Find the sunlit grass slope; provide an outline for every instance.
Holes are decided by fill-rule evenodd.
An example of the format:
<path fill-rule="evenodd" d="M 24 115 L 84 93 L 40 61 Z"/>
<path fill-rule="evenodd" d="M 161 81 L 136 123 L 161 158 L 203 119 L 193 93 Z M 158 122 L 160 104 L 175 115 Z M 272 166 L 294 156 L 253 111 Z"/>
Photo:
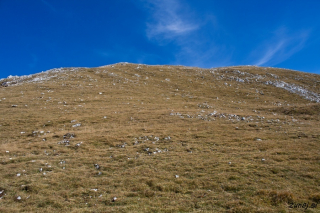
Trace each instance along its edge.
<path fill-rule="evenodd" d="M 308 212 L 320 212 L 320 205 L 311 209 L 310 204 L 320 202 L 320 106 L 320 76 L 282 69 L 245 66 L 208 69 L 178 66 L 153 66 L 123 63 L 95 68 L 61 68 L 29 76 L 7 78 L 1 81 L 0 98 L 0 212 L 290 212 L 303 210 L 289 208 L 291 203 L 309 203 Z"/>

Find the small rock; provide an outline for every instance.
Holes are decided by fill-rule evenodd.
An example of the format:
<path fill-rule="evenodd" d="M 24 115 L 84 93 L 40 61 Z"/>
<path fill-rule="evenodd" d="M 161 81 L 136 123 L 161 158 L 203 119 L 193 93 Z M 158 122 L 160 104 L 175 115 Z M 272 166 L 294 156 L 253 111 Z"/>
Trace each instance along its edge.
<path fill-rule="evenodd" d="M 19 177 L 22 175 L 19 173 L 18 172 L 16 176 Z"/>
<path fill-rule="evenodd" d="M 179 175 L 175 175 L 175 178 L 179 178 Z"/>
<path fill-rule="evenodd" d="M 94 164 L 94 166 L 96 169 L 100 169 L 100 166 L 98 164 Z"/>
<path fill-rule="evenodd" d="M 260 160 L 263 162 L 266 160 L 264 158 Z"/>
<path fill-rule="evenodd" d="M 0 199 L 1 199 L 7 194 L 3 193 L 6 191 L 3 189 L 1 190 L 0 191 Z"/>
<path fill-rule="evenodd" d="M 81 147 L 79 146 L 83 143 L 81 142 L 79 143 L 78 143 L 74 146 L 79 147 Z"/>
<path fill-rule="evenodd" d="M 73 133 L 67 133 L 62 137 L 65 139 L 70 139 L 75 137 L 75 134 Z"/>
<path fill-rule="evenodd" d="M 112 200 L 112 202 L 115 202 L 117 199 L 117 197 L 114 197 Z"/>
<path fill-rule="evenodd" d="M 70 141 L 68 140 L 64 140 L 58 143 L 59 144 L 63 144 L 61 145 L 69 146 L 70 145 Z"/>
<path fill-rule="evenodd" d="M 21 196 L 18 196 L 16 199 L 19 201 L 22 199 Z"/>
<path fill-rule="evenodd" d="M 2 82 L 1 85 L 3 87 L 8 87 L 8 83 L 6 82 Z"/>
<path fill-rule="evenodd" d="M 229 165 L 231 165 L 231 162 L 228 162 Z"/>

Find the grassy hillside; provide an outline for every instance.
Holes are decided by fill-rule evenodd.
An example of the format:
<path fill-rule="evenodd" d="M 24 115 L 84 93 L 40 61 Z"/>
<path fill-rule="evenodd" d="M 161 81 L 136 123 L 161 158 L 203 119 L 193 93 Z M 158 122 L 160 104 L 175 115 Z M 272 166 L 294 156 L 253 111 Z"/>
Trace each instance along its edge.
<path fill-rule="evenodd" d="M 292 204 L 309 203 L 307 212 L 320 212 L 320 189 L 320 121 L 320 76 L 282 69 L 245 66 L 208 69 L 178 66 L 154 66 L 120 63 L 96 68 L 63 68 L 23 77 L 12 77 L 1 80 L 0 97 L 0 212 L 287 212 L 302 211 L 302 208 L 290 208 Z"/>

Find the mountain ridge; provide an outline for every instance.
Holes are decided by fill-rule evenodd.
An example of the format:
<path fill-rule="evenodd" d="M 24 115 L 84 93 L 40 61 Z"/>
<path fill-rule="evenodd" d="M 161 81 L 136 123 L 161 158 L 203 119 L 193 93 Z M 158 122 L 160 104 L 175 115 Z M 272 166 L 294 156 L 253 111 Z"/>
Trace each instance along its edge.
<path fill-rule="evenodd" d="M 105 68 L 112 67 L 119 65 L 131 65 L 139 67 L 139 66 L 168 67 L 182 67 L 186 69 L 209 70 L 209 72 L 214 71 L 232 70 L 237 71 L 242 75 L 246 75 L 250 73 L 241 72 L 237 69 L 252 68 L 263 70 L 271 70 L 279 72 L 282 71 L 291 72 L 289 73 L 294 74 L 298 74 L 307 76 L 312 77 L 320 76 L 316 74 L 306 73 L 300 71 L 296 71 L 283 68 L 264 67 L 252 66 L 254 65 L 234 66 L 224 67 L 205 69 L 207 68 L 202 68 L 188 67 L 180 65 L 156 65 L 136 64 L 124 62 L 119 62 L 119 63 L 101 66 L 96 68 Z M 28 81 L 34 81 L 32 82 L 41 81 L 39 82 L 49 80 L 47 75 L 55 73 L 55 74 L 63 72 L 71 72 L 76 71 L 82 69 L 95 69 L 95 68 L 77 67 L 69 67 L 65 68 L 56 68 L 52 69 L 42 72 L 29 75 L 19 76 L 11 76 L 11 75 L 6 78 L 0 80 L 0 85 L 4 84 L 7 86 L 21 82 Z M 320 95 L 314 92 L 306 90 L 304 88 L 281 81 L 270 81 L 265 83 L 277 87 L 285 89 L 293 93 L 297 93 L 312 101 L 320 102 Z M 266 72 L 265 75 L 269 75 L 276 79 L 280 79 L 277 75 L 270 73 Z M 244 80 L 240 78 L 236 78 L 241 82 L 244 82 Z M 261 78 L 263 77 L 258 75 L 256 78 Z M 53 75 L 49 78 L 57 77 Z M 320 82 L 317 80 L 316 84 Z M 42 74 L 45 77 L 41 77 Z M 291 73 L 292 72 L 297 72 L 295 73 Z"/>
<path fill-rule="evenodd" d="M 273 68 L 242 66 L 205 69 L 194 67 L 118 63 L 95 68 L 60 68 L 22 77 L 12 76 L 0 81 L 0 144 L 0 212 L 22 211 L 35 212 L 65 211 L 70 212 L 263 212 L 291 211 L 290 204 L 309 203 L 309 212 L 318 212 L 320 169 L 319 164 L 320 136 L 319 132 L 320 110 L 319 103 L 320 75 Z"/>

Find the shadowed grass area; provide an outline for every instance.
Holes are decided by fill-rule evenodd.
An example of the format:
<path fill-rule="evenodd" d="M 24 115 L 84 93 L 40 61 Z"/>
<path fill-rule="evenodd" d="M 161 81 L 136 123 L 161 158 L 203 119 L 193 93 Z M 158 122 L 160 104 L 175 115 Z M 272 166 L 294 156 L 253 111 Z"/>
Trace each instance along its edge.
<path fill-rule="evenodd" d="M 32 77 L 25 79 L 4 79 L 10 86 L 0 88 L 0 193 L 0 212 L 188 212 L 288 212 L 296 210 L 288 208 L 290 203 L 319 203 L 320 163 L 319 105 L 317 101 L 320 77 L 316 75 L 280 69 L 249 66 L 206 69 L 178 66 L 152 66 L 121 63 L 113 65 L 95 68 L 66 68 L 38 74 L 33 77 L 43 77 L 42 81 L 31 81 Z M 319 212 L 318 208 L 307 208 L 309 212 Z M 283 89 L 278 82 L 285 82 Z"/>

